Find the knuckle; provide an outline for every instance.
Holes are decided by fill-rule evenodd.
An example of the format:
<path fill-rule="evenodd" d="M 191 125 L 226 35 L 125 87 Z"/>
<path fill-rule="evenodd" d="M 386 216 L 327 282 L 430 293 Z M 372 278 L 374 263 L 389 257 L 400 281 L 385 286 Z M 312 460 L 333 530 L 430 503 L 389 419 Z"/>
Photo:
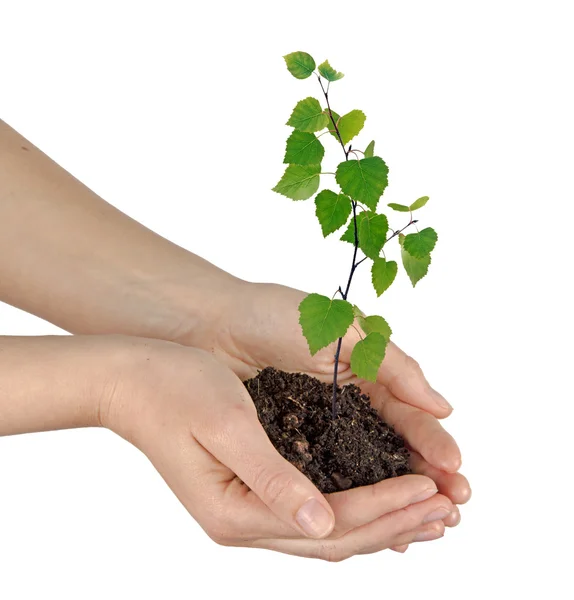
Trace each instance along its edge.
<path fill-rule="evenodd" d="M 266 468 L 260 468 L 254 479 L 254 487 L 257 492 L 267 504 L 275 505 L 280 504 L 292 493 L 295 483 L 292 477 L 285 473 L 276 471 L 272 472 Z"/>
<path fill-rule="evenodd" d="M 412 505 L 407 507 L 400 509 L 394 512 L 397 516 L 397 521 L 400 525 L 398 529 L 401 531 L 406 531 L 414 529 L 420 525 L 422 518 L 418 511 L 413 508 L 416 505 Z"/>
<path fill-rule="evenodd" d="M 410 372 L 414 374 L 418 375 L 422 374 L 422 370 L 420 365 L 414 358 L 409 355 L 405 355 L 405 363 L 408 370 Z"/>
<path fill-rule="evenodd" d="M 228 440 L 236 439 L 241 436 L 241 431 L 246 429 L 245 424 L 253 418 L 249 406 L 245 403 L 230 403 L 221 407 L 219 416 L 216 423 L 214 423 L 214 435 L 218 438 Z"/>

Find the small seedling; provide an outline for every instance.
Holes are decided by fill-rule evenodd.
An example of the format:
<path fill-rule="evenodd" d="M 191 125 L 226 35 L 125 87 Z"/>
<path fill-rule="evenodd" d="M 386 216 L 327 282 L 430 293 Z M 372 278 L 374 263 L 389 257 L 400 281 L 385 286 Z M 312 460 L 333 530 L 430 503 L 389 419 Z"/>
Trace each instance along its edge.
<path fill-rule="evenodd" d="M 372 282 L 377 296 L 381 296 L 392 284 L 397 274 L 397 262 L 387 259 L 384 248 L 393 238 L 398 238 L 403 266 L 413 286 L 425 276 L 431 261 L 430 255 L 437 242 L 437 235 L 433 228 L 418 229 L 412 213 L 423 207 L 429 199 L 426 195 L 407 205 L 391 203 L 388 208 L 409 214 L 409 222 L 400 229 L 390 229 L 386 214 L 377 213 L 377 205 L 388 184 L 388 168 L 383 159 L 374 153 L 375 142 L 371 141 L 364 150 L 354 149 L 350 143 L 363 129 L 366 117 L 361 110 L 353 110 L 341 116 L 331 109 L 329 92 L 330 84 L 341 79 L 343 74 L 333 69 L 327 60 L 318 66 L 308 53 L 297 51 L 284 56 L 288 71 L 299 80 L 316 74 L 326 103 L 326 108 L 315 97 L 308 97 L 297 103 L 287 123 L 293 130 L 287 141 L 284 161 L 287 165 L 284 175 L 272 190 L 294 200 L 307 200 L 318 191 L 321 175 L 334 175 L 339 190 L 324 189 L 315 196 L 316 213 L 324 238 L 349 223 L 340 239 L 353 245 L 353 259 L 345 288 L 340 286 L 331 298 L 315 293 L 310 294 L 299 304 L 300 324 L 312 355 L 337 340 L 334 369 L 332 411 L 335 419 L 338 366 L 343 337 L 356 319 L 363 332 L 352 351 L 350 364 L 352 372 L 362 379 L 375 382 L 392 330 L 382 316 L 367 316 L 348 300 L 352 280 L 358 266 L 368 259 L 372 260 Z M 320 138 L 330 133 L 341 146 L 345 157 L 334 173 L 321 171 L 325 150 Z M 404 235 L 404 231 L 413 225 L 417 232 Z M 359 249 L 365 255 L 358 259 Z"/>

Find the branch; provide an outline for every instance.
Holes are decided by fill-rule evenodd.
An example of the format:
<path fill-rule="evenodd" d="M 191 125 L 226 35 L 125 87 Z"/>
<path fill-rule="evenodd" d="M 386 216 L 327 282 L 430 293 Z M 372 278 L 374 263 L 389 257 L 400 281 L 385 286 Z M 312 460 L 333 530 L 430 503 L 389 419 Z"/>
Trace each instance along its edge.
<path fill-rule="evenodd" d="M 411 220 L 406 226 L 399 230 L 393 232 L 393 234 L 387 238 L 387 239 L 383 245 L 383 247 L 392 239 L 397 236 L 409 227 L 414 224 L 418 222 L 418 220 L 415 220 L 411 219 Z"/>
<path fill-rule="evenodd" d="M 348 153 L 345 149 L 344 143 L 343 143 L 341 135 L 337 125 L 333 117 L 332 112 L 329 101 L 328 93 L 325 89 L 321 80 L 319 76 L 317 76 L 319 82 L 322 90 L 324 94 L 328 109 L 330 118 L 332 122 L 336 132 L 338 140 L 339 140 L 345 154 L 346 161 L 348 158 Z"/>

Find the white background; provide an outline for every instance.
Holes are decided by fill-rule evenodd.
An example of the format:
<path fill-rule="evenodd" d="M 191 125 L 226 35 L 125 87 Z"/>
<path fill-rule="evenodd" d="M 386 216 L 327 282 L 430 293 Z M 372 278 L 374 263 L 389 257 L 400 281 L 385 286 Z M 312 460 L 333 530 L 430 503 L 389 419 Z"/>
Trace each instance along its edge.
<path fill-rule="evenodd" d="M 414 546 L 403 556 L 388 552 L 332 564 L 254 550 L 222 548 L 213 544 L 190 518 L 143 455 L 108 431 L 84 430 L 19 436 L 0 440 L 0 597 L 7 600 L 46 598 L 339 598 L 356 597 L 395 598 L 572 598 L 572 486 L 571 276 L 574 139 L 572 72 L 574 49 L 570 1 L 299 2 L 38 2 L 0 1 L 0 116 L 105 199 L 163 235 L 241 277 L 330 294 L 344 279 L 350 259 L 348 245 L 321 237 L 312 201 L 295 203 L 270 191 L 281 175 L 287 118 L 298 99 L 319 94 L 317 79 L 295 80 L 286 70 L 281 55 L 303 49 L 347 74 L 331 87 L 333 107 L 339 114 L 358 107 L 368 115 L 364 131 L 354 143 L 361 149 L 374 137 L 377 151 L 390 166 L 390 184 L 382 200 L 408 203 L 425 194 L 432 199 L 419 216 L 440 233 L 429 274 L 413 291 L 405 276 L 379 301 L 370 288 L 367 268 L 358 276 L 350 297 L 367 311 L 381 313 L 392 323 L 396 342 L 420 361 L 430 380 L 456 407 L 446 425 L 463 449 L 463 469 L 475 490 L 460 526 L 438 541 Z M 0 303 L 0 334 L 37 335 L 65 332 Z M 325 170 L 334 170 L 342 155 L 335 142 L 328 146 Z"/>

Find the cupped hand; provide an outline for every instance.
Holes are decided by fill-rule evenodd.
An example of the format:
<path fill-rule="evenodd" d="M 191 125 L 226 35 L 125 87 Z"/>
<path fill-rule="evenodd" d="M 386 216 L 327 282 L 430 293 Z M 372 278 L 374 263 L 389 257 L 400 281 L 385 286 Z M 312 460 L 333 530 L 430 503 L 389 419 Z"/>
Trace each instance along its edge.
<path fill-rule="evenodd" d="M 432 478 L 418 474 L 387 480 L 374 485 L 323 496 L 307 477 L 275 451 L 259 421 L 254 404 L 237 375 L 207 352 L 173 343 L 125 337 L 123 351 L 116 352 L 117 375 L 103 394 L 99 412 L 101 423 L 131 442 L 145 453 L 186 508 L 213 540 L 225 545 L 266 548 L 298 555 L 336 561 L 352 556 L 439 537 L 444 531 L 443 519 L 453 511 L 452 501 L 439 492 Z"/>
<path fill-rule="evenodd" d="M 200 331 L 184 330 L 178 341 L 186 344 L 193 336 L 193 344 L 210 352 L 227 365 L 242 379 L 254 376 L 262 368 L 270 366 L 290 372 L 304 372 L 326 382 L 332 381 L 334 363 L 335 343 L 311 356 L 299 324 L 298 306 L 306 294 L 295 289 L 273 284 L 240 283 L 229 295 L 231 300 L 224 307 L 215 321 Z M 350 355 L 355 343 L 361 338 L 352 326 L 343 340 L 339 369 L 339 384 L 354 383 L 370 396 L 373 405 L 387 422 L 404 436 L 412 452 L 412 466 L 415 473 L 423 474 L 434 480 L 439 490 L 455 504 L 463 504 L 470 498 L 471 490 L 465 477 L 457 472 L 462 464 L 460 451 L 452 436 L 445 431 L 438 420 L 449 415 L 453 409 L 438 391 L 430 386 L 417 362 L 391 342 L 374 384 L 357 378 L 350 370 Z M 460 512 L 455 506 L 445 521 L 446 526 L 455 526 L 460 520 Z"/>

